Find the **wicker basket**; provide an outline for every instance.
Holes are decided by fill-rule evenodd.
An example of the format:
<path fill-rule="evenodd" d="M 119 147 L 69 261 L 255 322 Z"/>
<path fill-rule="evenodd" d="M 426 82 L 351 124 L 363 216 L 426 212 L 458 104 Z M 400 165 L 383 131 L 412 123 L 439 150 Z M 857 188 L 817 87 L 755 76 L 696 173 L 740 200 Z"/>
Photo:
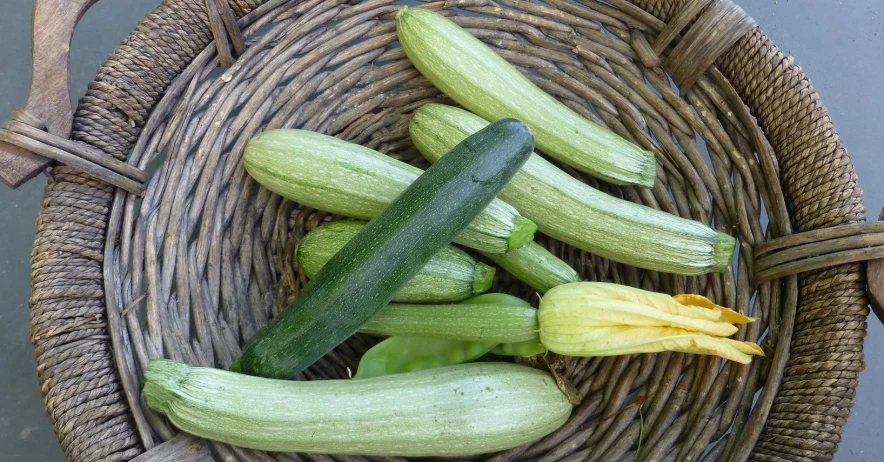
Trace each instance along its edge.
<path fill-rule="evenodd" d="M 292 261 L 292 249 L 305 232 L 333 217 L 286 201 L 258 187 L 243 171 L 241 157 L 245 141 L 265 127 L 294 126 L 334 134 L 421 166 L 406 130 L 411 111 L 440 95 L 409 63 L 395 41 L 395 0 L 314 0 L 164 0 L 107 59 L 76 111 L 72 138 L 152 173 L 143 199 L 70 167 L 55 167 L 43 199 L 33 253 L 31 330 L 47 412 L 69 460 L 321 460 L 359 461 L 395 459 L 259 453 L 178 435 L 164 418 L 146 408 L 141 397 L 141 374 L 149 358 L 166 357 L 194 364 L 228 366 L 244 341 L 284 305 L 307 280 Z M 867 305 L 862 256 L 844 250 L 845 241 L 863 230 L 864 212 L 854 169 L 820 101 L 804 74 L 729 0 L 623 0 L 451 0 L 425 4 L 455 18 L 570 107 L 656 153 L 662 166 L 655 189 L 617 188 L 571 172 L 605 191 L 675 214 L 707 222 L 740 238 L 738 263 L 728 273 L 688 278 L 635 270 L 549 240 L 541 241 L 588 279 L 618 282 L 671 293 L 694 292 L 763 319 L 737 336 L 763 344 L 768 356 L 747 367 L 700 355 L 666 354 L 603 358 L 553 358 L 553 367 L 586 397 L 563 428 L 536 443 L 478 459 L 566 461 L 635 459 L 677 461 L 832 460 L 851 406 L 863 357 Z M 356 336 L 304 372 L 304 379 L 343 378 L 373 341 Z M 502 274 L 495 288 L 530 298 L 531 289 Z M 227 70 L 216 71 L 238 48 L 240 30 L 248 46 Z M 239 19 L 239 31 L 222 24 L 227 5 Z"/>

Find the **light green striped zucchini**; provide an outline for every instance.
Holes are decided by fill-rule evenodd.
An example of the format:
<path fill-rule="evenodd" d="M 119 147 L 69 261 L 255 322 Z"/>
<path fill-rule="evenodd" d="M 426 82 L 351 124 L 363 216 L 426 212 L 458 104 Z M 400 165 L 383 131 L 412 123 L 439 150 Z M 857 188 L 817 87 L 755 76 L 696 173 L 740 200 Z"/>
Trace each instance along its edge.
<path fill-rule="evenodd" d="M 520 212 L 537 224 L 539 230 L 549 236 L 600 256 L 641 268 L 684 275 L 696 275 L 727 270 L 733 256 L 735 239 L 704 224 L 610 196 L 579 181 L 535 153 L 498 196 L 518 208 Z M 449 150 L 473 133 L 488 125 L 487 121 L 462 109 L 440 104 L 428 104 L 416 111 L 410 125 L 411 138 L 424 156 L 434 163 Z"/>
<path fill-rule="evenodd" d="M 616 184 L 631 184 L 652 187 L 656 177 L 656 161 L 653 154 L 629 142 L 606 128 L 590 122 L 536 86 L 517 69 L 479 40 L 444 16 L 425 9 L 405 7 L 397 15 L 397 34 L 405 53 L 418 70 L 438 88 L 461 105 L 490 121 L 506 118 L 519 119 L 533 130 L 537 147 L 545 153 L 582 171 Z"/>
<path fill-rule="evenodd" d="M 499 363 L 476 363 L 361 380 L 286 381 L 253 377 L 216 369 L 193 367 L 167 360 L 152 360 L 145 374 L 145 398 L 149 407 L 167 416 L 174 426 L 190 434 L 242 447 L 268 451 L 401 456 L 462 456 L 504 450 L 540 439 L 563 425 L 571 415 L 571 405 L 548 374 L 525 366 Z"/>
<path fill-rule="evenodd" d="M 455 340 L 506 343 L 514 343 L 538 339 L 537 310 L 530 306 L 520 306 L 508 304 L 461 304 L 439 305 L 390 304 L 385 307 L 361 328 L 360 332 L 376 335 L 448 338 Z"/>
<path fill-rule="evenodd" d="M 503 356 L 533 356 L 547 351 L 540 343 L 538 335 L 522 342 L 499 344 L 493 341 L 478 341 L 458 340 L 428 336 L 413 337 L 405 336 L 390 336 L 368 350 L 361 358 L 354 379 L 360 379 L 442 367 L 471 362 L 490 352 Z M 486 293 L 461 302 L 461 305 L 507 305 L 530 308 L 529 303 L 517 297 L 501 293 Z M 392 323 L 386 326 L 381 318 L 372 328 L 379 333 L 406 324 L 411 324 L 409 317 L 415 316 L 422 317 L 426 311 L 420 310 L 398 311 L 394 309 L 393 315 L 385 318 Z M 462 324 L 471 324 L 473 319 L 461 319 L 457 313 L 447 311 L 435 314 L 448 314 L 439 325 L 444 326 L 459 322 L 461 327 L 455 329 L 445 328 L 446 333 L 450 336 L 459 332 L 466 332 L 470 335 L 477 335 L 476 330 L 470 327 L 464 328 Z M 527 321 L 523 324 L 529 326 L 531 330 L 535 328 L 529 314 L 522 310 L 514 310 L 515 315 Z M 431 335 L 437 334 L 437 329 L 431 327 Z M 477 306 L 477 311 L 488 309 Z M 420 321 L 425 328 L 428 323 Z M 511 325 L 511 321 L 504 321 L 505 324 Z M 497 334 L 499 329 L 490 329 Z M 487 323 L 488 319 L 482 321 Z"/>
<path fill-rule="evenodd" d="M 249 174 L 268 189 L 282 196 L 306 206 L 366 221 L 372 219 L 422 174 L 422 170 L 368 148 L 315 132 L 292 129 L 280 129 L 257 136 L 249 142 L 245 158 L 245 166 Z M 531 242 L 536 226 L 529 220 L 519 215 L 515 208 L 499 200 L 493 200 L 454 242 L 485 252 L 500 253 L 521 247 Z"/>
<path fill-rule="evenodd" d="M 505 270 L 523 282 L 540 292 L 544 293 L 556 286 L 580 280 L 578 273 L 569 265 L 535 242 L 531 242 L 530 244 L 518 249 L 502 254 L 482 253 L 488 258 Z"/>
<path fill-rule="evenodd" d="M 404 303 L 434 303 L 457 302 L 485 292 L 491 287 L 496 269 L 480 262 L 453 246 L 447 246 L 433 257 L 394 297 L 392 301 Z M 349 221 L 339 221 L 322 225 L 311 231 L 299 242 L 296 252 L 299 267 L 311 278 L 348 242 L 365 227 L 365 222 Z M 498 255 L 508 255 L 520 250 Z"/>

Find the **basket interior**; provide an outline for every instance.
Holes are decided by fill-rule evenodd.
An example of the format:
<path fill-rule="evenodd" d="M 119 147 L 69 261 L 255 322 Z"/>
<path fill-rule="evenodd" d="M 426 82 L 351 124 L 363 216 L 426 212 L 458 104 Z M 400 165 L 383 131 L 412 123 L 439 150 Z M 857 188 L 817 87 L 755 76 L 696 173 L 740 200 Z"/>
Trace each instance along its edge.
<path fill-rule="evenodd" d="M 150 358 L 165 357 L 197 365 L 227 368 L 238 355 L 243 342 L 288 303 L 307 281 L 294 259 L 294 249 L 303 235 L 323 222 L 340 218 L 290 202 L 256 185 L 242 167 L 242 151 L 248 139 L 267 128 L 294 127 L 318 131 L 362 144 L 419 167 L 428 167 L 408 138 L 410 114 L 426 102 L 450 102 L 412 67 L 396 41 L 394 15 L 403 1 L 293 1 L 254 19 L 244 31 L 251 45 L 229 70 L 216 70 L 217 60 L 211 47 L 195 59 L 154 112 L 131 155 L 129 162 L 154 171 L 144 200 L 129 196 L 115 204 L 106 275 L 106 291 L 113 292 L 126 329 L 124 384 L 134 396 L 140 395 L 141 375 Z M 769 217 L 787 219 L 767 207 L 769 197 L 781 197 L 779 182 L 764 175 L 754 135 L 760 128 L 742 124 L 747 107 L 728 103 L 726 79 L 708 73 L 688 92 L 680 93 L 660 67 L 645 68 L 630 45 L 631 34 L 655 35 L 653 30 L 628 12 L 592 0 L 544 2 L 461 0 L 426 4 L 450 16 L 522 70 L 536 84 L 585 117 L 656 153 L 660 166 L 654 189 L 612 186 L 553 161 L 574 176 L 610 194 L 709 224 L 739 238 L 738 256 L 729 272 L 689 278 L 635 269 L 587 253 L 538 234 L 538 241 L 571 265 L 587 280 L 608 281 L 669 293 L 698 293 L 761 320 L 736 334 L 737 339 L 759 342 L 770 353 L 777 332 L 781 290 L 779 283 L 751 284 L 752 249 L 766 238 Z M 631 457 L 640 446 L 642 460 L 695 460 L 705 453 L 711 460 L 724 459 L 733 451 L 749 410 L 766 377 L 769 362 L 757 359 L 749 367 L 710 357 L 668 353 L 605 358 L 548 357 L 549 363 L 585 397 L 566 426 L 539 442 L 501 455 L 499 459 L 618 460 Z M 305 371 L 302 379 L 348 378 L 374 340 L 358 334 Z M 493 288 L 537 302 L 535 291 L 500 270 Z M 138 422 L 163 440 L 175 430 L 141 403 Z"/>

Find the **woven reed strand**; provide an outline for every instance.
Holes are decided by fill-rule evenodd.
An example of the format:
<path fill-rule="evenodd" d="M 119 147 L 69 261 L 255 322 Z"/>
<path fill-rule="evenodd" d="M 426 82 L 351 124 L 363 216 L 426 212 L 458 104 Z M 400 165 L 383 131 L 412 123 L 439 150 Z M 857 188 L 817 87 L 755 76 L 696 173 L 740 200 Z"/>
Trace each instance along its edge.
<path fill-rule="evenodd" d="M 142 202 L 114 190 L 67 169 L 58 169 L 43 201 L 34 253 L 33 329 L 47 409 L 71 460 L 124 460 L 171 437 L 172 428 L 140 402 L 140 376 L 149 358 L 168 357 L 194 364 L 228 366 L 242 343 L 292 298 L 307 280 L 292 261 L 292 248 L 307 231 L 334 217 L 296 205 L 257 187 L 243 171 L 240 157 L 246 140 L 266 127 L 301 127 L 337 135 L 424 167 L 408 138 L 407 125 L 412 110 L 440 96 L 393 45 L 396 30 L 388 15 L 398 8 L 393 1 L 279 1 L 245 21 L 250 49 L 222 76 L 208 76 L 217 63 L 210 40 L 201 2 L 165 2 L 110 58 L 79 108 L 74 136 L 118 157 L 142 168 L 164 159 Z M 659 291 L 701 293 L 764 320 L 736 335 L 755 342 L 767 328 L 765 348 L 774 358 L 743 366 L 708 357 L 668 354 L 605 358 L 557 358 L 558 369 L 586 398 L 563 428 L 538 442 L 489 457 L 494 460 L 619 460 L 632 457 L 640 444 L 640 460 L 697 460 L 710 448 L 703 460 L 746 460 L 758 440 L 753 460 L 831 459 L 856 384 L 864 327 L 860 270 L 855 265 L 751 287 L 753 248 L 770 236 L 861 219 L 860 194 L 849 162 L 806 79 L 758 32 L 743 40 L 685 95 L 677 95 L 659 69 L 644 68 L 630 44 L 633 34 L 646 34 L 649 41 L 680 5 L 670 1 L 638 3 L 657 17 L 624 2 L 546 0 L 545 5 L 510 0 L 449 0 L 443 13 L 453 15 L 457 6 L 474 15 L 453 17 L 570 107 L 654 152 L 662 164 L 655 189 L 615 188 L 569 170 L 577 177 L 612 194 L 716 226 L 741 238 L 740 263 L 730 272 L 686 279 L 628 268 L 547 239 L 540 241 L 589 279 L 625 283 Z M 305 379 L 344 378 L 373 341 L 357 335 L 303 373 Z M 368 460 L 356 457 L 268 455 L 213 444 L 216 454 L 224 460 Z M 494 287 L 530 299 L 533 291 L 503 274 Z M 767 86 L 786 73 L 797 83 L 777 98 L 765 97 Z M 740 96 L 752 109 L 768 137 L 755 124 Z M 838 193 L 842 203 L 814 201 Z M 753 396 L 763 390 L 757 409 L 750 415 Z M 232 5 L 240 15 L 257 3 Z M 772 220 L 767 230 L 760 219 L 763 209 Z M 839 175 L 827 176 L 828 165 L 838 166 Z M 782 168 L 783 191 L 775 174 Z"/>

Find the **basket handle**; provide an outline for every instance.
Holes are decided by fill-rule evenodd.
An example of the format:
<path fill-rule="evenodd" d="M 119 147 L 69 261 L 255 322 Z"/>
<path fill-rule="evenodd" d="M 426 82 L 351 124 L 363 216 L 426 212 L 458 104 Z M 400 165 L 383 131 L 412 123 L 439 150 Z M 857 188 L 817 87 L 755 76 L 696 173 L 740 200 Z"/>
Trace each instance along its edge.
<path fill-rule="evenodd" d="M 137 194 L 142 192 L 146 175 L 121 162 L 110 159 L 96 159 L 93 150 L 82 143 L 69 141 L 72 126 L 73 112 L 70 97 L 70 49 L 74 30 L 84 14 L 98 0 L 34 0 L 32 34 L 32 81 L 26 106 L 14 112 L 12 118 L 0 131 L 0 180 L 15 189 L 45 169 L 53 160 L 80 168 L 101 179 Z"/>
<path fill-rule="evenodd" d="M 167 441 L 158 445 L 136 457 L 130 462 L 161 462 L 168 461 L 191 462 L 208 462 L 213 461 L 207 441 L 185 433 L 180 433 Z"/>
<path fill-rule="evenodd" d="M 879 320 L 884 324 L 884 257 L 878 259 L 870 260 L 867 265 L 867 282 L 871 305 Z M 884 223 L 884 210 L 883 208 L 878 221 Z"/>
<path fill-rule="evenodd" d="M 879 320 L 884 324 L 884 209 L 876 222 L 862 222 L 788 235 L 765 242 L 755 249 L 755 282 L 760 283 L 787 276 L 849 263 L 867 261 L 867 282 L 871 305 Z"/>

